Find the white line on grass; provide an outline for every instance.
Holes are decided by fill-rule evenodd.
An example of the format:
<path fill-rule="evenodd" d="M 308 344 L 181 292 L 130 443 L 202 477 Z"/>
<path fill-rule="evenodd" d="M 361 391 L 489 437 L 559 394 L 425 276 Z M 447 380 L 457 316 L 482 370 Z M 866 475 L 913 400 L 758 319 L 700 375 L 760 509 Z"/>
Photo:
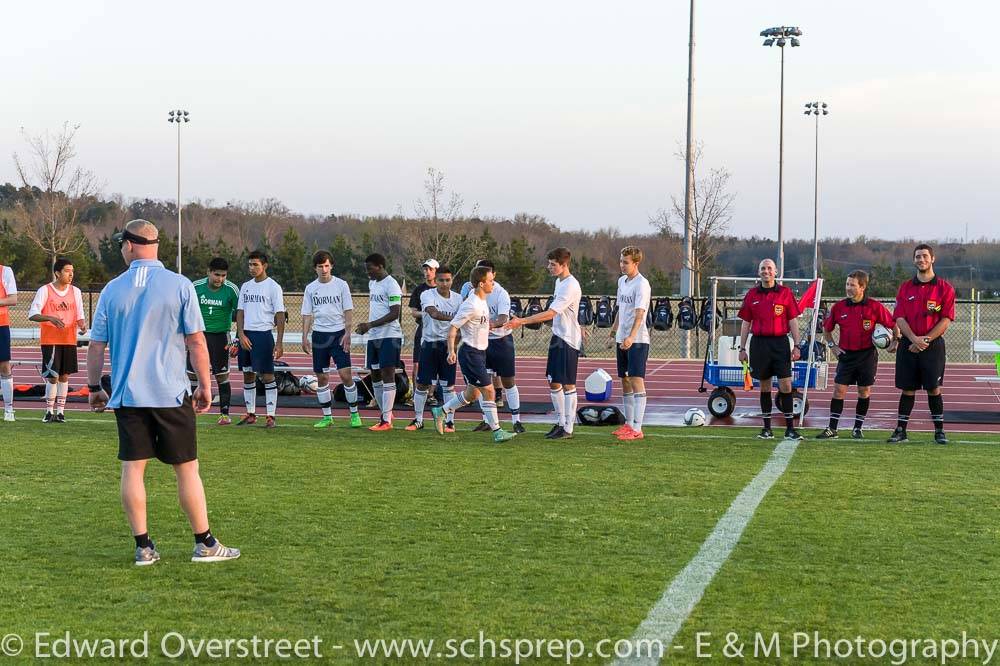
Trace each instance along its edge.
<path fill-rule="evenodd" d="M 757 476 L 741 491 L 705 541 L 696 555 L 676 577 L 631 637 L 633 652 L 643 649 L 643 654 L 632 658 L 615 660 L 614 664 L 659 664 L 659 657 L 648 655 L 650 645 L 658 643 L 665 655 L 671 651 L 674 638 L 702 596 L 715 575 L 731 554 L 758 506 L 774 483 L 782 476 L 798 446 L 798 441 L 783 441 L 776 446 L 769 459 Z"/>

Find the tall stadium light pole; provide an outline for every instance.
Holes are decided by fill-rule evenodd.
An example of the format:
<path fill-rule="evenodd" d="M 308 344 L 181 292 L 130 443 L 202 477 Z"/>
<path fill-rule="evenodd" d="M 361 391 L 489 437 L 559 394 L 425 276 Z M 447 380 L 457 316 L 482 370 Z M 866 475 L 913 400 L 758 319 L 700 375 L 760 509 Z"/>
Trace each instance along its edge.
<path fill-rule="evenodd" d="M 788 44 L 793 47 L 801 46 L 798 38 L 803 34 L 800 28 L 781 26 L 767 29 L 761 32 L 760 36 L 765 38 L 763 45 L 767 47 L 777 45 L 781 51 L 780 64 L 780 100 L 779 123 L 779 169 L 778 202 L 778 274 L 779 279 L 783 278 L 784 270 L 783 225 L 783 119 L 784 97 L 784 47 Z"/>
<path fill-rule="evenodd" d="M 693 213 L 695 208 L 694 195 L 693 130 L 694 53 L 695 45 L 695 0 L 690 0 L 687 106 L 686 150 L 685 157 L 686 168 L 685 177 L 684 245 L 681 275 L 681 296 L 693 296 L 693 290 L 692 252 L 694 229 Z M 690 332 L 685 330 L 682 334 L 682 353 L 684 358 L 690 358 Z"/>
<path fill-rule="evenodd" d="M 815 280 L 818 276 L 819 255 L 818 246 L 818 142 L 819 120 L 820 115 L 829 115 L 828 104 L 817 101 L 805 104 L 805 115 L 815 115 L 815 157 L 814 180 L 814 238 L 813 277 Z"/>
<path fill-rule="evenodd" d="M 169 110 L 168 117 L 168 122 L 176 123 L 177 127 L 177 273 L 182 274 L 182 232 L 181 199 L 180 189 L 181 181 L 181 125 L 190 121 L 188 110 Z"/>

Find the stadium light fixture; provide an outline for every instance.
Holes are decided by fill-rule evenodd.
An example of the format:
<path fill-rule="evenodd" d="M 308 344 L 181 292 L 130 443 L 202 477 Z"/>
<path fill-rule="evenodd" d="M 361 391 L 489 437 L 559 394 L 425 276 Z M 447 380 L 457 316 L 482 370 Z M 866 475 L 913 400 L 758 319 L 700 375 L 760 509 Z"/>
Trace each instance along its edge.
<path fill-rule="evenodd" d="M 181 181 L 181 124 L 190 122 L 189 112 L 186 110 L 170 110 L 168 113 L 168 122 L 176 123 L 177 127 L 177 272 L 182 275 L 182 232 L 181 199 L 180 189 Z"/>
<path fill-rule="evenodd" d="M 798 27 L 779 26 L 766 29 L 760 32 L 760 36 L 767 37 L 762 44 L 767 47 L 775 45 L 779 47 L 781 52 L 779 118 L 779 161 L 778 206 L 778 252 L 777 263 L 779 280 L 784 276 L 783 221 L 783 125 L 784 93 L 784 48 L 789 42 L 792 47 L 800 47 L 800 42 L 797 38 L 802 36 L 802 30 Z"/>
<path fill-rule="evenodd" d="M 820 115 L 829 115 L 827 103 L 815 101 L 805 105 L 805 115 L 815 115 L 815 158 L 814 181 L 814 252 L 813 265 L 814 279 L 818 277 L 818 263 L 819 259 L 818 244 L 818 142 L 819 120 Z"/>

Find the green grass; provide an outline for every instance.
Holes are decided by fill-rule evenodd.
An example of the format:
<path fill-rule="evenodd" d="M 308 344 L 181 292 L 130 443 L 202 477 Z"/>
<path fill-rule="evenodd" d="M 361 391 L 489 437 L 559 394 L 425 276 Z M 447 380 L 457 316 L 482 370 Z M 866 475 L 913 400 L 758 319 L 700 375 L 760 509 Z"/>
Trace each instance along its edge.
<path fill-rule="evenodd" d="M 112 416 L 71 414 L 66 425 L 42 426 L 35 413 L 19 409 L 17 424 L 0 424 L 0 633 L 70 632 L 79 637 L 135 637 L 148 628 L 153 646 L 168 630 L 199 638 L 306 638 L 319 634 L 327 646 L 368 638 L 452 638 L 477 637 L 577 638 L 587 643 L 629 637 L 670 581 L 689 562 L 732 500 L 765 463 L 774 445 L 752 439 L 752 430 L 651 428 L 644 443 L 613 444 L 605 430 L 580 428 L 574 441 L 546 443 L 539 425 L 509 445 L 493 446 L 483 434 L 372 433 L 339 427 L 317 433 L 306 419 L 281 419 L 278 430 L 220 428 L 201 420 L 199 447 L 213 533 L 245 553 L 239 561 L 216 565 L 191 565 L 192 536 L 176 501 L 172 471 L 152 463 L 147 472 L 150 531 L 164 559 L 150 568 L 131 566 L 133 545 L 118 499 L 117 436 Z M 691 645 L 694 631 L 811 629 L 875 633 L 912 630 L 943 634 L 957 627 L 1000 635 L 991 596 L 1000 581 L 996 526 L 1000 517 L 994 447 L 982 444 L 888 446 L 872 439 L 865 443 L 803 444 L 761 508 L 676 642 Z M 350 661 L 350 651 L 323 651 L 335 660 Z"/>

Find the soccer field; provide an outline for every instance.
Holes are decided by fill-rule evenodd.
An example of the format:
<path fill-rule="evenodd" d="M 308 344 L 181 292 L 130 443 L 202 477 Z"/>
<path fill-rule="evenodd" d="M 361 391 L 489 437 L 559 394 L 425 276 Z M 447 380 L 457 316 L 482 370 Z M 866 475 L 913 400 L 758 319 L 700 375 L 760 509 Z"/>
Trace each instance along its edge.
<path fill-rule="evenodd" d="M 878 432 L 865 441 L 803 442 L 795 447 L 752 439 L 754 429 L 650 429 L 644 442 L 614 443 L 607 429 L 580 428 L 572 441 L 547 442 L 539 425 L 510 444 L 493 446 L 483 434 L 375 433 L 338 428 L 315 432 L 311 420 L 286 418 L 272 431 L 215 427 L 209 418 L 200 419 L 200 452 L 213 532 L 226 544 L 244 549 L 241 560 L 200 566 L 189 561 L 193 544 L 169 467 L 152 463 L 147 473 L 150 530 L 163 559 L 151 568 L 132 566 L 133 545 L 118 499 L 117 439 L 113 416 L 70 412 L 67 424 L 42 426 L 38 412 L 19 410 L 17 423 L 0 423 L 0 635 L 19 635 L 25 656 L 70 632 L 72 639 L 137 639 L 148 631 L 148 661 L 160 661 L 180 650 L 189 659 L 211 639 L 314 639 L 324 661 L 435 662 L 468 638 L 467 652 L 501 640 L 579 641 L 585 651 L 574 663 L 608 663 L 614 641 L 632 638 L 675 579 L 719 532 L 718 523 L 782 445 L 791 456 L 749 521 L 730 553 L 711 552 L 721 566 L 689 613 L 669 645 L 669 662 L 722 662 L 726 633 L 780 635 L 787 655 L 795 631 L 817 631 L 827 638 L 934 639 L 1000 637 L 994 592 L 1000 585 L 1000 493 L 996 481 L 996 436 L 956 435 L 952 446 L 935 446 L 928 434 L 916 434 L 909 445 L 888 445 Z M 435 641 L 426 658 L 404 655 L 360 658 L 358 646 L 378 639 Z M 696 658 L 697 633 L 711 643 L 712 658 Z M 531 661 L 566 663 L 565 653 L 549 653 Z M 459 662 L 476 663 L 487 659 L 458 655 Z"/>

